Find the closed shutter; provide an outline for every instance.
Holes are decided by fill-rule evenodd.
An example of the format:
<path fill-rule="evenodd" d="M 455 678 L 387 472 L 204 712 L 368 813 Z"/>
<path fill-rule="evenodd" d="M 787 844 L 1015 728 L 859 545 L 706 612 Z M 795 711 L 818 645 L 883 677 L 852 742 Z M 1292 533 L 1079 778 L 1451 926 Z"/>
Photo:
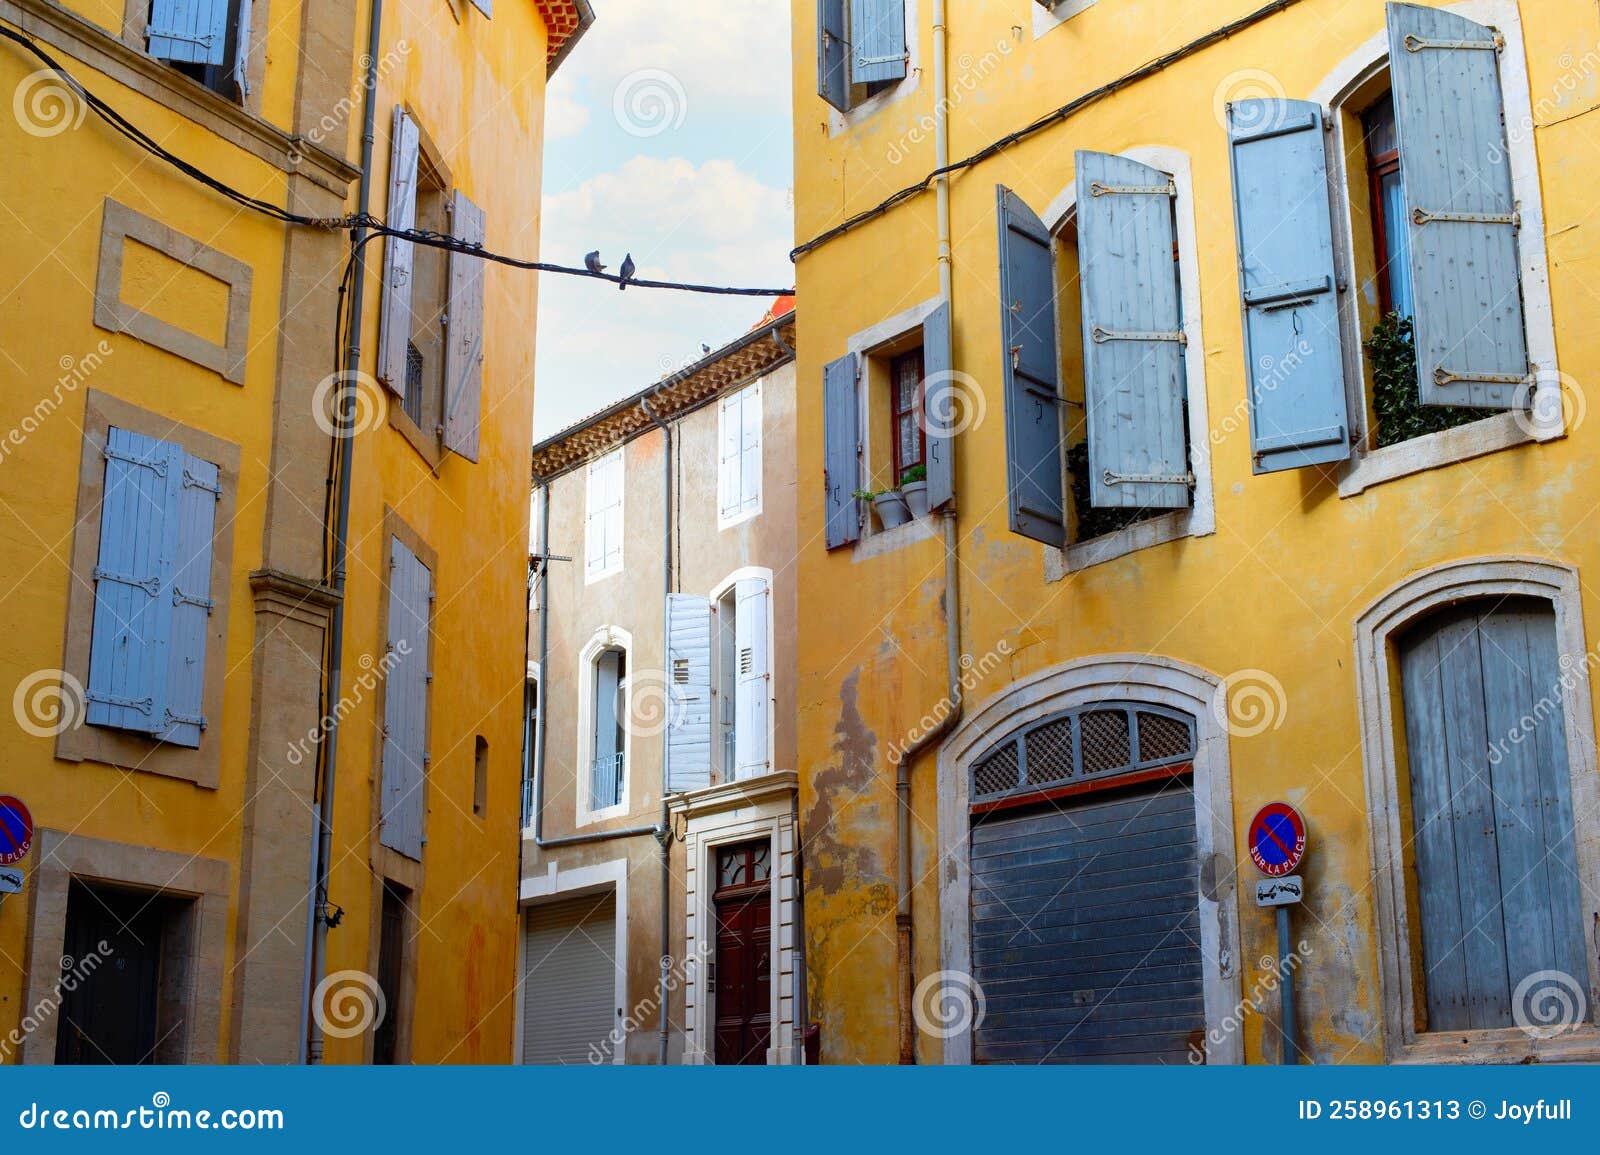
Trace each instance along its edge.
<path fill-rule="evenodd" d="M 620 1021 L 615 992 L 618 962 L 615 956 L 616 908 L 614 892 L 529 907 L 525 917 L 523 949 L 523 1064 L 584 1064 L 610 1060 L 624 1041 L 612 1041 L 611 1034 Z"/>
<path fill-rule="evenodd" d="M 951 361 L 952 336 L 950 305 L 943 301 L 922 323 L 924 377 L 924 420 L 926 443 L 927 494 L 930 508 L 937 509 L 954 499 L 954 427 L 957 403 L 962 400 L 957 393 Z"/>
<path fill-rule="evenodd" d="M 1229 106 L 1229 126 L 1251 423 L 1253 472 L 1261 473 L 1343 461 L 1350 450 L 1322 113 L 1314 102 L 1252 98 Z"/>
<path fill-rule="evenodd" d="M 255 0 L 239 0 L 239 6 L 234 41 L 234 55 L 232 76 L 237 96 L 241 100 L 250 93 L 248 76 L 252 52 L 252 11 Z"/>
<path fill-rule="evenodd" d="M 412 329 L 412 301 L 415 254 L 414 243 L 391 236 L 385 239 L 384 290 L 381 306 L 378 363 L 378 379 L 401 399 L 405 398 L 407 351 Z M 415 227 L 420 140 L 418 125 L 399 107 L 395 107 L 393 121 L 389 193 L 386 220 L 392 229 L 409 230 Z"/>
<path fill-rule="evenodd" d="M 1470 604 L 1429 621 L 1401 641 L 1400 654 L 1427 1010 L 1428 1031 L 1508 1028 L 1518 1025 L 1514 994 L 1525 979 L 1541 972 L 1560 972 L 1589 989 L 1585 915 L 1577 868 L 1558 650 L 1553 616 L 1547 604 L 1514 601 Z"/>
<path fill-rule="evenodd" d="M 1175 255 L 1172 178 L 1166 173 L 1120 156 L 1080 151 L 1076 157 L 1085 380 L 1092 506 L 1179 510 L 1190 505 L 1190 476 L 1185 432 L 1182 320 Z"/>
<path fill-rule="evenodd" d="M 225 59 L 227 47 L 227 30 L 230 0 L 152 0 L 147 28 L 147 50 L 151 56 L 175 62 L 221 65 Z"/>
<path fill-rule="evenodd" d="M 752 513 L 760 509 L 762 496 L 762 397 L 759 382 L 742 390 L 740 411 L 741 425 L 740 455 L 741 459 L 740 513 Z"/>
<path fill-rule="evenodd" d="M 1060 453 L 1062 432 L 1055 308 L 1054 259 L 1048 229 L 1023 201 L 1003 186 L 998 188 L 999 254 L 1006 418 L 1007 476 L 1010 529 L 1015 533 L 1059 548 L 1065 540 L 1063 478 Z"/>
<path fill-rule="evenodd" d="M 1205 1028 L 1194 793 L 1185 779 L 1154 789 L 1092 796 L 1093 802 L 998 811 L 974 824 L 971 835 L 972 951 L 975 979 L 985 995 L 986 1012 L 973 1033 L 975 1063 L 1188 1063 L 1190 1041 L 1201 1037 Z"/>
<path fill-rule="evenodd" d="M 709 599 L 686 594 L 668 595 L 669 671 L 671 702 L 668 733 L 668 793 L 676 793 L 710 786 L 712 707 L 711 658 L 712 607 Z"/>
<path fill-rule="evenodd" d="M 213 609 L 211 576 L 216 508 L 220 493 L 218 466 L 185 453 L 180 455 L 182 476 L 178 494 L 176 556 L 171 594 L 172 610 L 164 741 L 197 748 L 207 723 L 203 710 L 205 660 Z"/>
<path fill-rule="evenodd" d="M 737 516 L 741 498 L 741 473 L 742 465 L 741 442 L 741 401 L 738 392 L 724 397 L 720 408 L 718 494 L 720 516 L 725 519 Z"/>
<path fill-rule="evenodd" d="M 452 251 L 449 256 L 443 447 L 475 463 L 479 455 L 479 432 L 484 355 L 484 260 L 480 257 Z M 484 211 L 459 192 L 454 193 L 452 223 L 454 235 L 472 245 L 482 245 L 486 237 Z"/>
<path fill-rule="evenodd" d="M 852 354 L 829 363 L 824 367 L 823 400 L 825 431 L 825 466 L 826 548 L 831 550 L 857 541 L 860 534 L 859 501 L 854 495 L 860 484 L 859 447 L 859 399 L 857 393 L 857 358 Z"/>
<path fill-rule="evenodd" d="M 1498 63 L 1499 39 L 1493 30 L 1437 8 L 1391 3 L 1388 7 L 1391 71 L 1408 218 L 1421 398 L 1423 404 L 1510 408 L 1530 375 L 1521 295 L 1516 206 L 1505 130 Z"/>
<path fill-rule="evenodd" d="M 105 449 L 105 484 L 101 511 L 99 551 L 95 569 L 95 609 L 92 633 L 86 719 L 91 724 L 156 734 L 165 730 L 173 613 L 173 581 L 178 553 L 179 515 L 184 455 L 179 447 L 118 428 L 109 429 Z"/>
<path fill-rule="evenodd" d="M 388 643 L 383 735 L 381 843 L 415 860 L 421 860 L 428 748 L 428 689 L 431 681 L 430 626 L 432 599 L 432 575 L 428 568 L 398 539 L 391 539 L 388 614 Z"/>
<path fill-rule="evenodd" d="M 852 55 L 851 79 L 853 83 L 862 84 L 902 79 L 906 74 L 907 49 L 904 0 L 850 0 Z"/>
<path fill-rule="evenodd" d="M 770 771 L 769 737 L 771 686 L 770 670 L 768 585 L 763 579 L 741 579 L 737 584 L 735 638 L 736 660 L 736 703 L 735 758 L 737 778 L 753 777 Z"/>
<path fill-rule="evenodd" d="M 848 111 L 850 104 L 850 60 L 851 52 L 846 21 L 846 0 L 818 0 L 818 45 L 817 86 L 818 94 L 828 103 L 841 112 Z"/>
<path fill-rule="evenodd" d="M 589 575 L 597 575 L 620 567 L 622 559 L 623 501 L 623 464 L 622 451 L 618 450 L 590 463 L 587 473 L 586 518 L 586 570 Z"/>

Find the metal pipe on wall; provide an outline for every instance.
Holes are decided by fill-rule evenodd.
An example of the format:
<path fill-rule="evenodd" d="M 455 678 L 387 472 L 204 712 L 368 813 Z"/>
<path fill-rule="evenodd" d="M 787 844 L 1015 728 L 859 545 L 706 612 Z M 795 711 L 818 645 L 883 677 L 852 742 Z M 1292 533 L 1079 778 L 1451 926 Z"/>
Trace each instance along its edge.
<path fill-rule="evenodd" d="M 667 1066 L 669 1055 L 670 1029 L 668 998 L 671 975 L 670 938 L 670 897 L 671 893 L 670 850 L 673 840 L 667 799 L 670 787 L 670 725 L 662 731 L 661 778 L 662 819 L 657 836 L 660 847 L 660 883 L 661 887 L 658 998 L 658 1045 L 660 1065 Z M 674 440 L 671 427 L 652 410 L 647 399 L 640 399 L 641 410 L 662 432 L 664 438 L 663 467 L 663 670 L 670 666 L 670 599 L 673 592 L 674 495 L 675 491 L 673 465 Z"/>
<path fill-rule="evenodd" d="M 338 703 L 342 676 L 344 608 L 343 597 L 348 546 L 354 435 L 343 424 L 355 412 L 357 384 L 362 352 L 362 330 L 366 275 L 364 226 L 352 230 L 353 268 L 348 340 L 344 353 L 337 413 L 340 431 L 344 433 L 338 448 L 336 511 L 330 585 L 340 595 L 331 612 L 324 697 L 324 717 L 328 729 L 322 745 L 322 773 L 313 840 L 308 938 L 304 971 L 300 1056 L 303 1063 L 321 1063 L 324 1039 L 315 1014 L 315 995 L 326 967 L 327 915 L 339 723 Z M 370 211 L 378 61 L 380 55 L 383 0 L 371 0 L 358 196 L 358 215 L 364 219 Z"/>

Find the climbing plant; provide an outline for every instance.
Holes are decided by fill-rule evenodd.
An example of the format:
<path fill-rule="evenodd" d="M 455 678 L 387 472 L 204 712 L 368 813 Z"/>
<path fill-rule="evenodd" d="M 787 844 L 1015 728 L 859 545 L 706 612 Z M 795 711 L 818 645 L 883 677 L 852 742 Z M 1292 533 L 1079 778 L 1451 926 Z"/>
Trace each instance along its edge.
<path fill-rule="evenodd" d="M 1140 508 L 1098 508 L 1091 505 L 1091 489 L 1088 441 L 1084 440 L 1066 449 L 1066 467 L 1068 471 L 1069 488 L 1075 514 L 1075 532 L 1072 539 L 1079 542 L 1096 538 L 1169 511 L 1160 509 L 1153 510 Z"/>
<path fill-rule="evenodd" d="M 1373 370 L 1373 399 L 1379 448 L 1480 420 L 1496 412 L 1477 408 L 1425 406 L 1420 401 L 1417 361 L 1412 319 L 1391 312 L 1376 324 L 1366 346 Z"/>

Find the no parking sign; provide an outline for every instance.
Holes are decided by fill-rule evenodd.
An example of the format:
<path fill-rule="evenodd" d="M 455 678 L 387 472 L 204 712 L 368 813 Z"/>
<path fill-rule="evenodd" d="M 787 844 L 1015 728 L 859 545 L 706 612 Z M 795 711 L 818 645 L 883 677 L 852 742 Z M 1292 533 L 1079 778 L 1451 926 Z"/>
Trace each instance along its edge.
<path fill-rule="evenodd" d="M 1285 803 L 1275 802 L 1263 807 L 1257 814 L 1251 824 L 1248 841 L 1250 855 L 1257 868 L 1270 877 L 1281 877 L 1291 874 L 1299 865 L 1303 858 L 1306 846 L 1306 828 L 1304 820 L 1294 808 Z"/>

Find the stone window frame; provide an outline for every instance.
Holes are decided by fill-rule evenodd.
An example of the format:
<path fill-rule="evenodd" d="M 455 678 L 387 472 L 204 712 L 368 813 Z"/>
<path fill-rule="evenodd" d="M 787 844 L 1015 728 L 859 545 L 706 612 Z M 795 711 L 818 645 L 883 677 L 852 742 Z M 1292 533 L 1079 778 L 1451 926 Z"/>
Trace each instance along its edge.
<path fill-rule="evenodd" d="M 20 1063 L 54 1064 L 60 1002 L 59 975 L 65 939 L 69 886 L 74 879 L 125 886 L 165 897 L 193 899 L 196 918 L 187 959 L 190 968 L 184 986 L 183 1062 L 207 1065 L 218 1061 L 220 1029 L 224 1014 L 225 964 L 231 869 L 227 861 L 120 843 L 52 829 L 40 829 L 29 878 L 31 890 L 23 1014 L 36 1016 L 39 1025 L 22 1036 Z"/>
<path fill-rule="evenodd" d="M 235 385 L 245 385 L 253 270 L 248 264 L 109 197 L 105 198 L 94 299 L 94 323 L 102 329 L 128 335 L 214 372 Z M 213 278 L 226 286 L 228 294 L 224 340 L 221 345 L 125 303 L 120 294 L 127 239 L 134 240 L 180 264 Z"/>
<path fill-rule="evenodd" d="M 1589 671 L 1595 654 L 1586 648 L 1580 579 L 1575 567 L 1545 557 L 1477 557 L 1447 563 L 1416 573 L 1386 591 L 1354 621 L 1354 644 L 1375 910 L 1380 1005 L 1385 1059 L 1392 1063 L 1501 1063 L 1600 1060 L 1600 1028 L 1593 1020 L 1598 1008 L 1589 1006 L 1590 1023 L 1543 1040 L 1516 1028 L 1418 1033 L 1407 897 L 1404 814 L 1401 809 L 1398 728 L 1404 726 L 1395 635 L 1435 610 L 1472 598 L 1528 597 L 1552 606 L 1562 670 L 1560 681 L 1574 816 L 1594 815 L 1600 807 Z M 1592 820 L 1574 832 L 1579 874 L 1586 895 L 1600 894 L 1600 827 Z M 1600 990 L 1600 960 L 1589 954 L 1589 992 Z"/>
<path fill-rule="evenodd" d="M 104 449 L 112 426 L 183 446 L 183 450 L 218 466 L 221 496 L 217 506 L 210 574 L 213 605 L 207 639 L 202 711 L 208 722 L 195 749 L 161 742 L 152 736 L 86 723 L 82 712 L 56 738 L 55 758 L 70 762 L 88 761 L 185 780 L 211 790 L 220 786 L 229 617 L 232 606 L 232 554 L 234 521 L 237 510 L 241 449 L 235 444 L 169 419 L 92 388 L 86 395 L 62 668 L 78 687 L 88 687 L 95 604 L 94 572 L 100 549 L 100 516 L 105 486 Z"/>
<path fill-rule="evenodd" d="M 266 65 L 265 37 L 270 28 L 270 0 L 236 0 L 240 6 L 251 4 L 250 59 L 246 68 L 247 92 L 239 98 L 231 97 L 193 79 L 180 71 L 174 70 L 174 75 L 231 104 L 257 114 L 261 108 L 261 89 Z M 148 15 L 151 0 L 124 0 L 124 13 L 120 40 L 142 55 L 148 55 L 147 41 Z M 234 14 L 230 10 L 230 26 Z"/>
<path fill-rule="evenodd" d="M 607 625 L 595 630 L 580 651 L 577 658 L 578 702 L 577 758 L 574 778 L 575 824 L 578 829 L 624 816 L 632 812 L 632 789 L 635 779 L 632 715 L 632 681 L 635 675 L 635 647 L 632 633 L 622 627 Z M 623 729 L 623 771 L 619 802 L 609 807 L 594 808 L 591 797 L 592 767 L 595 747 L 594 726 L 598 704 L 596 700 L 596 665 L 600 656 L 608 650 L 621 650 L 624 656 L 623 698 L 621 722 Z"/>

